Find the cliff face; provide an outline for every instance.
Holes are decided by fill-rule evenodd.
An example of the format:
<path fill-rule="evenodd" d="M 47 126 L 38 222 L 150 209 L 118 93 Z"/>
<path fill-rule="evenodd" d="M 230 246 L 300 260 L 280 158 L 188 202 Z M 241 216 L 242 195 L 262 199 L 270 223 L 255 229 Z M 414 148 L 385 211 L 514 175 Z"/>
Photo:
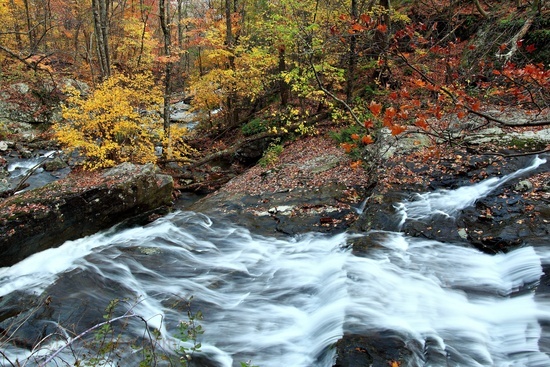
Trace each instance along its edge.
<path fill-rule="evenodd" d="M 159 174 L 154 166 L 150 164 L 141 166 L 126 163 L 101 173 L 92 173 L 84 175 L 74 175 L 43 187 L 14 196 L 0 203 L 0 267 L 10 266 L 32 254 L 61 244 L 66 241 L 89 235 L 132 217 L 141 216 L 145 220 L 148 215 L 161 211 L 172 204 L 173 181 L 171 176 Z"/>

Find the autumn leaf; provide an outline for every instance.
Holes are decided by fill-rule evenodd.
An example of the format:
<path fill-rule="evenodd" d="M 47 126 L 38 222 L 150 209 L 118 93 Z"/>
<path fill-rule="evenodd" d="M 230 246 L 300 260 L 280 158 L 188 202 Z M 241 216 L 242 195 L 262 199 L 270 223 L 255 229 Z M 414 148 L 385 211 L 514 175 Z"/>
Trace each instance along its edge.
<path fill-rule="evenodd" d="M 466 116 L 466 112 L 464 111 L 458 111 L 457 113 L 457 117 L 460 119 L 464 118 Z"/>
<path fill-rule="evenodd" d="M 387 25 L 385 24 L 379 24 L 376 28 L 379 32 L 384 33 L 388 32 L 387 31 Z"/>
<path fill-rule="evenodd" d="M 361 32 L 367 29 L 366 27 L 358 23 L 356 23 L 352 25 L 351 29 L 355 32 Z"/>
<path fill-rule="evenodd" d="M 507 44 L 501 44 L 499 47 L 499 49 L 501 52 L 505 50 L 506 50 L 507 46 Z"/>
<path fill-rule="evenodd" d="M 414 79 L 414 84 L 418 87 L 422 88 L 425 87 L 427 83 L 420 79 L 416 79 L 415 81 Z"/>
<path fill-rule="evenodd" d="M 425 118 L 423 117 L 418 117 L 415 121 L 415 125 L 425 130 L 428 128 L 428 125 Z"/>
<path fill-rule="evenodd" d="M 392 360 L 388 362 L 389 366 L 392 367 L 400 367 L 401 363 L 400 365 L 400 362 L 393 360 Z"/>
<path fill-rule="evenodd" d="M 535 45 L 533 44 L 529 44 L 531 45 L 527 45 L 526 48 L 525 48 L 528 53 L 531 53 L 535 51 L 536 49 Z"/>
<path fill-rule="evenodd" d="M 382 105 L 372 100 L 369 106 L 369 109 L 374 116 L 378 116 L 379 115 L 381 111 Z"/>
<path fill-rule="evenodd" d="M 366 145 L 371 144 L 374 142 L 374 141 L 371 136 L 372 135 L 367 135 L 362 137 L 362 143 Z"/>
<path fill-rule="evenodd" d="M 349 152 L 353 151 L 351 150 L 357 146 L 354 144 L 346 143 L 342 143 L 341 146 L 344 150 L 347 153 L 351 153 Z"/>
<path fill-rule="evenodd" d="M 391 133 L 394 136 L 396 136 L 404 132 L 407 129 L 403 126 L 399 125 L 393 125 L 390 127 Z"/>
<path fill-rule="evenodd" d="M 360 139 L 360 136 L 357 134 L 352 134 L 351 137 L 352 140 L 356 140 L 355 141 Z"/>
<path fill-rule="evenodd" d="M 370 120 L 365 120 L 364 123 L 364 127 L 367 129 L 372 128 L 374 127 L 374 123 L 373 121 L 369 119 Z"/>
<path fill-rule="evenodd" d="M 386 109 L 384 114 L 385 118 L 389 118 L 390 119 L 396 116 L 397 112 L 395 108 L 394 107 L 390 107 Z"/>
<path fill-rule="evenodd" d="M 358 161 L 354 161 L 350 163 L 350 167 L 355 170 L 358 170 L 362 165 L 362 161 L 360 160 L 356 160 Z"/>
<path fill-rule="evenodd" d="M 481 106 L 481 102 L 478 100 L 476 100 L 474 104 L 471 107 L 472 110 L 476 112 L 480 110 Z"/>
<path fill-rule="evenodd" d="M 517 47 L 520 47 L 520 49 L 523 45 L 524 40 L 522 39 L 518 40 L 516 43 Z"/>
<path fill-rule="evenodd" d="M 390 99 L 395 100 L 399 97 L 398 96 L 397 92 L 394 91 L 390 93 L 389 96 Z"/>
<path fill-rule="evenodd" d="M 362 20 L 365 24 L 369 24 L 371 21 L 371 17 L 369 15 L 365 14 L 361 14 L 360 16 L 361 22 Z"/>

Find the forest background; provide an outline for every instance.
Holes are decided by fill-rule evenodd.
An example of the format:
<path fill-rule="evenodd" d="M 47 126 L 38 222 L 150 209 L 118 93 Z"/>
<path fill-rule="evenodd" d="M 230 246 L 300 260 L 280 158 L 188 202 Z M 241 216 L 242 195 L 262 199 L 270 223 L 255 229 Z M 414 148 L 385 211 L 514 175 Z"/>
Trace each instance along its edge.
<path fill-rule="evenodd" d="M 287 0 L 270 1 L 262 0 L 0 0 L 0 80 L 2 100 L 25 112 L 25 123 L 46 124 L 45 135 L 84 157 L 80 163 L 86 169 L 106 168 L 122 162 L 170 162 L 194 168 L 222 155 L 233 154 L 244 141 L 267 139 L 264 156 L 268 164 L 285 139 L 317 133 L 328 125 L 343 149 L 354 157 L 352 165 L 359 170 L 376 161 L 370 148 L 386 134 L 396 138 L 412 133 L 421 133 L 432 143 L 434 155 L 443 143 L 454 144 L 465 135 L 490 125 L 520 129 L 539 129 L 549 124 L 550 84 L 550 15 L 544 0 L 491 1 Z M 170 121 L 171 104 L 181 101 L 191 102 L 192 110 L 201 112 L 201 123 L 192 130 Z M 13 115 L 0 119 L 0 138 L 9 138 L 16 119 Z M 528 116 L 527 120 L 506 119 L 507 113 L 519 110 Z"/>

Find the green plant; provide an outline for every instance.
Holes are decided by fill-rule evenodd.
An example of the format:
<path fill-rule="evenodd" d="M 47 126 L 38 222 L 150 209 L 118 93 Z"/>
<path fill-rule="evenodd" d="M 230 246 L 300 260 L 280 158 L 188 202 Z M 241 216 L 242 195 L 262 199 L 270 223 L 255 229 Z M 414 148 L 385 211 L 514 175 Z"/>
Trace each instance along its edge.
<path fill-rule="evenodd" d="M 248 362 L 242 362 L 240 363 L 241 367 L 258 367 L 260 366 L 253 365 L 251 361 L 246 361 Z"/>
<path fill-rule="evenodd" d="M 264 153 L 262 157 L 258 162 L 259 165 L 264 168 L 271 165 L 275 164 L 278 160 L 281 153 L 283 152 L 284 148 L 281 144 L 272 143 Z"/>
<path fill-rule="evenodd" d="M 356 124 L 354 124 L 343 128 L 336 132 L 329 132 L 330 137 L 340 144 L 345 143 L 352 143 L 356 140 L 351 137 L 357 135 L 364 134 L 364 129 Z"/>
<path fill-rule="evenodd" d="M 267 125 L 266 122 L 258 118 L 254 118 L 240 128 L 242 132 L 245 136 L 249 136 L 261 133 L 268 131 Z"/>
<path fill-rule="evenodd" d="M 124 365 L 128 356 L 140 358 L 139 367 L 150 367 L 159 365 L 159 361 L 167 361 L 169 365 L 187 367 L 194 353 L 200 350 L 201 344 L 198 339 L 204 332 L 199 322 L 202 318 L 202 311 L 191 312 L 191 297 L 183 303 L 187 310 L 187 320 L 182 320 L 177 325 L 175 338 L 179 341 L 174 345 L 169 345 L 167 350 L 166 340 L 157 328 L 153 328 L 145 318 L 134 312 L 141 300 L 129 305 L 128 300 L 113 299 L 105 309 L 104 320 L 77 334 L 73 334 L 67 329 L 60 325 L 57 330 L 41 338 L 33 347 L 33 351 L 27 359 L 11 361 L 2 350 L 5 342 L 19 340 L 17 333 L 23 323 L 29 322 L 30 317 L 25 318 L 21 323 L 14 326 L 6 336 L 6 340 L 0 340 L 0 363 L 5 362 L 12 367 L 31 364 L 39 366 L 58 365 L 91 366 Z M 128 327 L 131 320 L 141 322 L 143 326 L 143 335 L 132 340 L 124 332 Z M 64 343 L 53 352 L 48 346 L 53 340 Z M 47 350 L 49 354 L 40 353 Z"/>
<path fill-rule="evenodd" d="M 177 349 L 177 353 L 181 356 L 180 361 L 182 366 L 186 367 L 191 359 L 193 354 L 201 349 L 201 343 L 197 341 L 199 335 L 204 333 L 202 326 L 197 322 L 203 319 L 203 316 L 201 310 L 194 313 L 191 310 L 191 301 L 194 297 L 192 297 L 186 302 L 187 312 L 187 320 L 178 322 L 178 339 L 183 342 L 190 342 L 192 347 L 187 347 L 180 345 Z"/>

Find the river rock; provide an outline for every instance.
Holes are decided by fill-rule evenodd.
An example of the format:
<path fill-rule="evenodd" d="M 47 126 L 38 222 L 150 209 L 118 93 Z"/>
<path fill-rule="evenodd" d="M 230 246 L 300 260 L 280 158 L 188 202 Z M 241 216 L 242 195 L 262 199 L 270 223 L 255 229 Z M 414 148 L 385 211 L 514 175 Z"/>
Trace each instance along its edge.
<path fill-rule="evenodd" d="M 0 203 L 0 267 L 10 266 L 32 254 L 61 244 L 66 241 L 83 237 L 112 226 L 129 218 L 141 216 L 145 221 L 150 214 L 164 210 L 172 204 L 173 181 L 171 176 L 160 174 L 153 164 L 139 165 L 125 163 L 104 172 L 90 172 L 71 175 L 65 179 L 54 182 L 43 187 L 13 196 Z"/>
<path fill-rule="evenodd" d="M 194 203 L 186 209 L 229 220 L 233 223 L 244 226 L 261 235 L 278 236 L 298 235 L 308 232 L 336 233 L 346 230 L 357 218 L 357 210 L 351 202 L 350 192 L 345 185 L 335 183 L 314 189 L 304 188 L 297 188 L 293 190 L 285 190 L 257 195 L 229 192 L 220 190 Z"/>

